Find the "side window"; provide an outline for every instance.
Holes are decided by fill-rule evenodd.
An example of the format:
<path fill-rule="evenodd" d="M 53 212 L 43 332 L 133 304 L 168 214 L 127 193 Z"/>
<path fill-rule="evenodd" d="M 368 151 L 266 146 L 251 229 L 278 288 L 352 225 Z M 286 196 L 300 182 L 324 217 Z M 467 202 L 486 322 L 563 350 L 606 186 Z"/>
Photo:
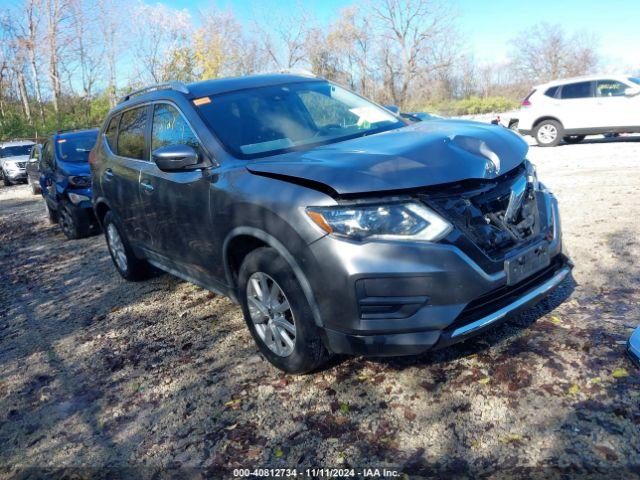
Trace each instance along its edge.
<path fill-rule="evenodd" d="M 54 157 L 53 146 L 51 140 L 48 140 L 42 148 L 42 157 L 41 161 L 43 166 L 47 168 L 53 168 L 53 155 Z"/>
<path fill-rule="evenodd" d="M 105 135 L 107 139 L 107 142 L 112 152 L 116 152 L 116 146 L 118 123 L 120 119 L 120 115 L 114 115 L 111 119 L 105 131 Z"/>
<path fill-rule="evenodd" d="M 561 99 L 573 99 L 586 98 L 593 97 L 592 86 L 592 82 L 580 82 L 562 86 L 561 95 Z"/>
<path fill-rule="evenodd" d="M 168 104 L 156 104 L 154 108 L 152 131 L 151 150 L 170 145 L 189 145 L 200 154 L 200 145 L 197 137 L 179 111 L 174 107 Z"/>
<path fill-rule="evenodd" d="M 145 131 L 147 123 L 147 106 L 144 106 L 125 111 L 122 115 L 119 128 L 117 140 L 117 155 L 134 159 L 144 159 L 145 146 Z"/>
<path fill-rule="evenodd" d="M 30 158 L 30 160 L 35 161 L 37 161 L 39 158 L 40 148 L 36 145 L 34 145 L 31 151 Z"/>
<path fill-rule="evenodd" d="M 614 80 L 599 80 L 596 84 L 596 96 L 601 97 L 624 96 L 626 90 L 629 86 L 621 82 Z"/>

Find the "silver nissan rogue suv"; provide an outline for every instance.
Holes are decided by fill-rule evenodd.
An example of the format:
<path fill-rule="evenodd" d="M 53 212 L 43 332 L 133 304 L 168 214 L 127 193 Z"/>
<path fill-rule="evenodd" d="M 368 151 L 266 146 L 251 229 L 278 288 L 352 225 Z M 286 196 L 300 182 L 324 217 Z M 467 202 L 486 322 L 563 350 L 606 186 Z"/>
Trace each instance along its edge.
<path fill-rule="evenodd" d="M 534 166 L 526 160 L 527 144 L 514 133 L 501 127 L 470 122 L 438 119 L 410 124 L 395 114 L 335 84 L 318 78 L 280 74 L 213 80 L 190 84 L 172 83 L 157 85 L 129 94 L 108 115 L 91 156 L 95 213 L 102 225 L 113 262 L 124 279 L 141 280 L 151 265 L 240 302 L 249 331 L 265 357 L 281 370 L 300 373 L 316 369 L 332 353 L 379 356 L 416 354 L 466 339 L 539 300 L 570 274 L 571 263 L 562 253 L 558 205 L 553 195 L 538 181 Z"/>

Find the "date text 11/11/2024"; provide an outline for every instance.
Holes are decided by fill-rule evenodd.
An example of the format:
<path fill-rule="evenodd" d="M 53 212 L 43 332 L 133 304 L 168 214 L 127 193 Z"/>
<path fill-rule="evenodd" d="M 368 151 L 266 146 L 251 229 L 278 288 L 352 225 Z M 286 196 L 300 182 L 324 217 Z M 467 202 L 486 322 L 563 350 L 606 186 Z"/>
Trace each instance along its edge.
<path fill-rule="evenodd" d="M 233 469 L 233 478 L 251 477 L 274 478 L 297 478 L 295 477 L 308 478 L 401 478 L 403 475 L 401 471 L 384 468 L 365 468 L 361 469 L 343 468 L 308 468 L 304 469 L 288 468 L 258 468 L 254 469 Z"/>

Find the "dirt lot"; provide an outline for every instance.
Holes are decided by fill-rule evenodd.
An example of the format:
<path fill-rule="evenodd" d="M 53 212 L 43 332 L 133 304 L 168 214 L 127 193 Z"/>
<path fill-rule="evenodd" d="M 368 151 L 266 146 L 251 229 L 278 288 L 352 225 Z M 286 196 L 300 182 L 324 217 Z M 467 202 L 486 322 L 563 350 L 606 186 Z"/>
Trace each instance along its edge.
<path fill-rule="evenodd" d="M 26 186 L 0 188 L 0 478 L 36 475 L 43 471 L 93 476 L 96 468 L 119 469 L 121 475 L 152 477 L 159 470 L 180 476 L 228 477 L 232 467 L 392 467 L 416 477 L 443 474 L 484 474 L 489 476 L 588 473 L 628 478 L 632 471 L 640 475 L 640 375 L 624 355 L 624 341 L 640 320 L 640 138 L 614 142 L 600 141 L 550 149 L 532 148 L 530 154 L 546 184 L 558 194 L 563 217 L 565 241 L 575 261 L 574 276 L 553 297 L 496 330 L 446 351 L 410 358 L 383 360 L 338 357 L 326 370 L 309 376 L 283 376 L 258 356 L 236 304 L 165 274 L 136 285 L 120 279 L 112 265 L 102 236 L 68 242 L 56 226 L 47 224 L 41 199 L 30 194 Z"/>

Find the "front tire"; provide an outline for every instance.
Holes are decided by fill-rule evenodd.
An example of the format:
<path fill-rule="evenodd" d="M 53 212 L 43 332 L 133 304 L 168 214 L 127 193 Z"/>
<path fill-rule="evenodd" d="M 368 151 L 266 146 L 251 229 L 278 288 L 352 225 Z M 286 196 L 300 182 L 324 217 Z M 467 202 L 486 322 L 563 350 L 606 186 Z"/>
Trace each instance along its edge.
<path fill-rule="evenodd" d="M 274 366 L 288 373 L 298 374 L 311 372 L 327 361 L 328 354 L 322 342 L 309 305 L 295 274 L 285 260 L 273 248 L 263 247 L 253 251 L 244 259 L 239 272 L 239 298 L 247 325 L 260 351 Z"/>
<path fill-rule="evenodd" d="M 78 239 L 83 238 L 89 235 L 91 225 L 89 220 L 84 212 L 80 211 L 72 206 L 71 202 L 64 200 L 66 201 L 61 202 L 61 207 L 59 211 L 59 220 L 60 226 L 63 232 L 68 239 Z"/>
<path fill-rule="evenodd" d="M 136 257 L 119 223 L 113 214 L 110 210 L 105 216 L 102 223 L 109 252 L 116 268 L 122 277 L 130 281 L 138 281 L 148 278 L 150 270 L 149 264 L 144 260 Z"/>
<path fill-rule="evenodd" d="M 6 174 L 3 174 L 3 182 L 5 187 L 8 187 L 13 185 L 14 183 L 10 180 Z"/>
<path fill-rule="evenodd" d="M 59 218 L 58 211 L 56 210 L 52 210 L 49 205 L 46 199 L 46 197 L 44 201 L 47 216 L 49 223 L 55 224 L 58 223 Z"/>
<path fill-rule="evenodd" d="M 558 121 L 552 120 L 544 120 L 538 124 L 535 129 L 534 135 L 536 139 L 538 146 L 543 147 L 550 147 L 558 145 L 563 137 L 563 127 Z"/>

